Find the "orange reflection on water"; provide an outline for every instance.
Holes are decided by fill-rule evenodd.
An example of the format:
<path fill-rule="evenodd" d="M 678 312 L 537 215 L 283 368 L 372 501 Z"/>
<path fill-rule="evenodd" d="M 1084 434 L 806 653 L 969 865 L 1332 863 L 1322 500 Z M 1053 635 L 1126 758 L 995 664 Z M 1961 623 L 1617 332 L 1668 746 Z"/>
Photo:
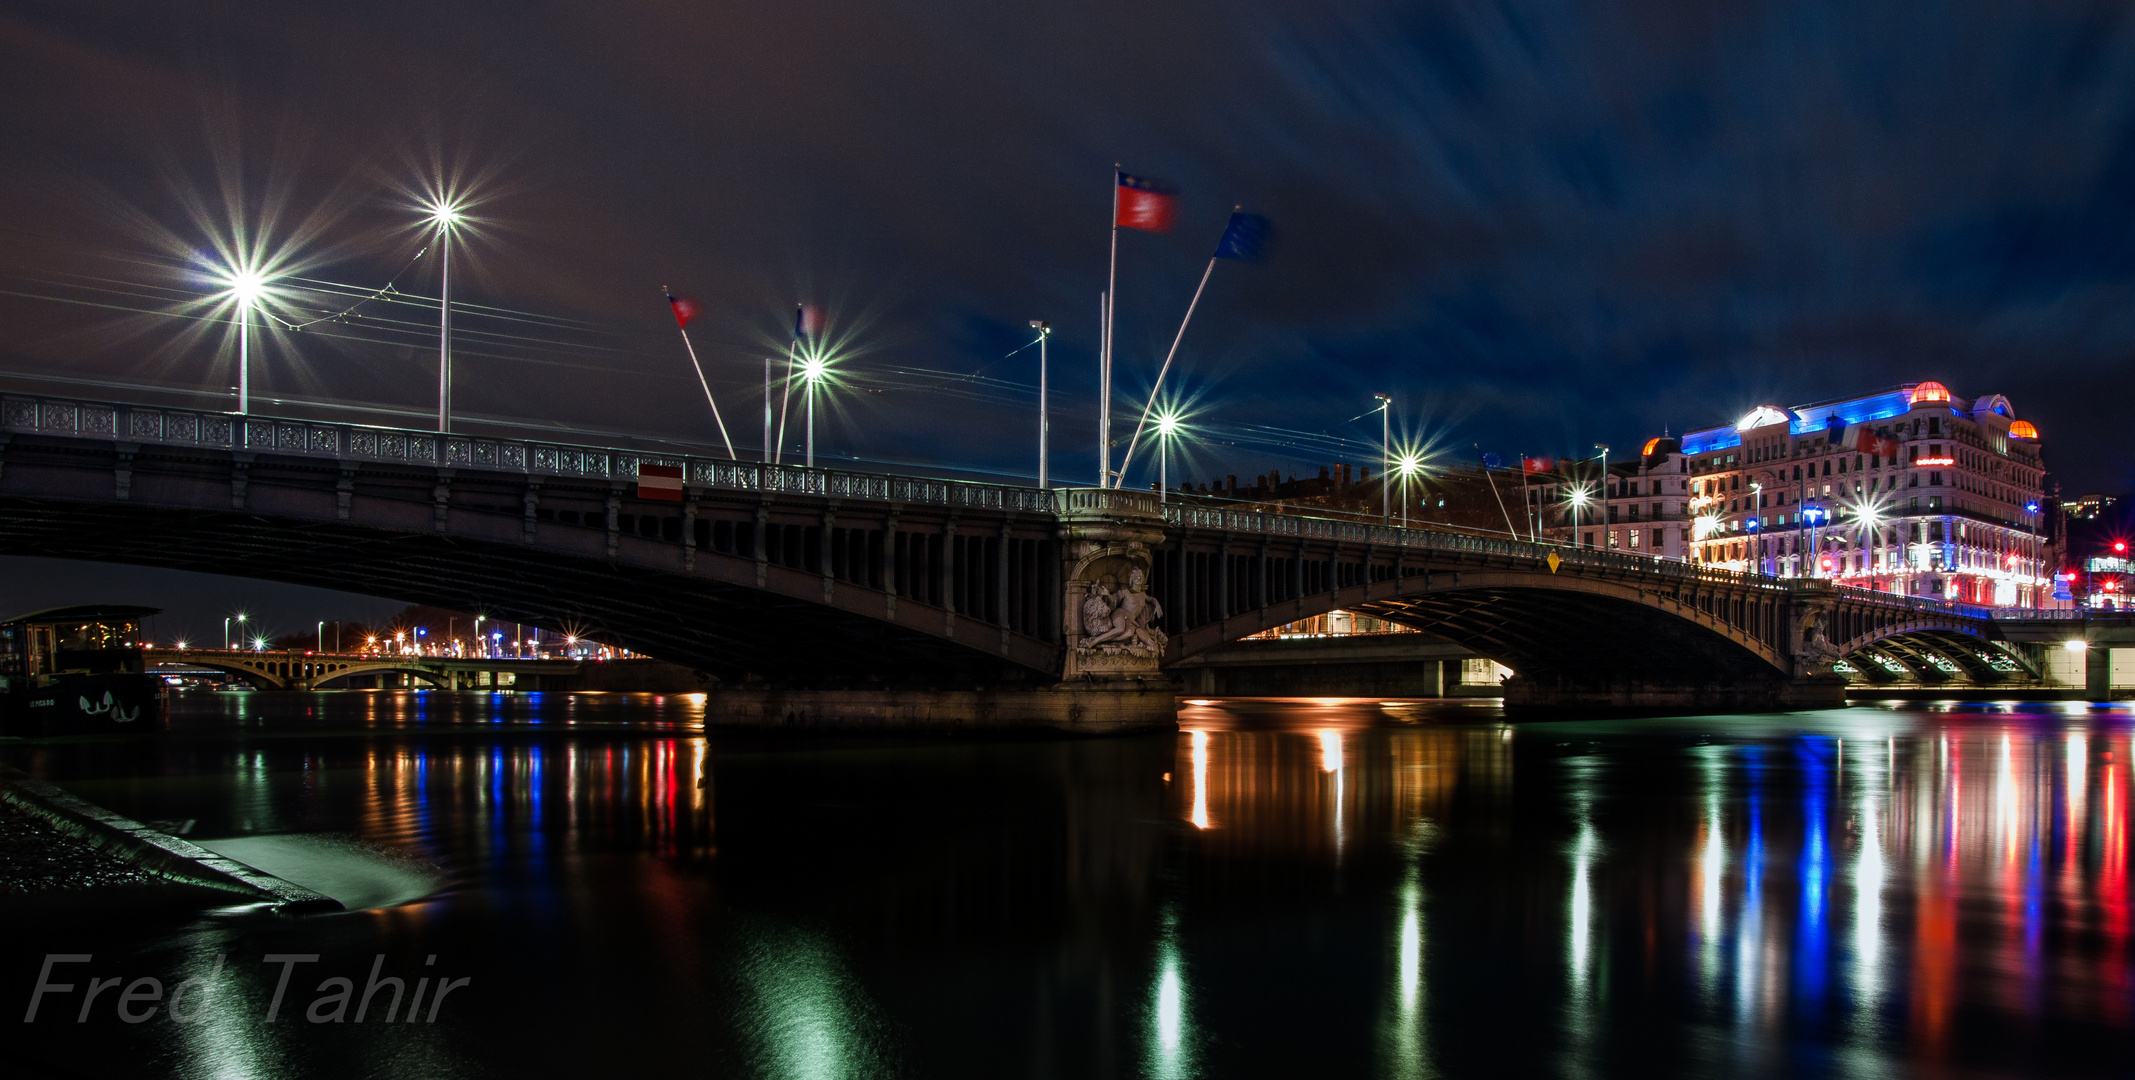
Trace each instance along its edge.
<path fill-rule="evenodd" d="M 1291 712 L 1265 718 L 1228 715 L 1215 708 L 1197 709 L 1183 721 L 1178 770 L 1194 778 L 1179 808 L 1180 816 L 1233 846 L 1298 851 L 1339 850 L 1364 831 L 1377 835 L 1400 835 L 1418 821 L 1441 812 L 1463 776 L 1486 790 L 1500 785 L 1509 770 L 1510 746 L 1494 732 L 1438 727 L 1366 727 L 1359 716 L 1323 706 L 1300 716 Z"/>

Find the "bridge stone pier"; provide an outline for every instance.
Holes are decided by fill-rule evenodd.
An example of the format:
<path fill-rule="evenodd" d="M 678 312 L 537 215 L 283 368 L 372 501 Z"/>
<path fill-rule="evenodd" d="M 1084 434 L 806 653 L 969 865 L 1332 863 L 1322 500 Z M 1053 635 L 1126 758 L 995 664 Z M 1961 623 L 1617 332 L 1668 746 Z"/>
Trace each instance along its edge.
<path fill-rule="evenodd" d="M 1182 662 L 1263 630 L 1341 607 L 1427 630 L 1516 671 L 1504 694 L 1514 708 L 1774 709 L 1839 705 L 1845 688 L 1833 665 L 1856 652 L 1932 639 L 1975 655 L 1980 679 L 2021 677 L 1988 611 L 1492 536 L 1172 499 L 1137 491 L 1035 488 L 761 464 L 684 453 L 24 396 L 0 397 L 0 553 L 135 563 L 325 586 L 574 632 L 693 669 L 715 723 L 874 730 L 1038 727 L 1097 733 L 1173 723 L 1174 673 Z M 678 500 L 636 483 L 644 465 L 679 467 L 685 480 Z"/>

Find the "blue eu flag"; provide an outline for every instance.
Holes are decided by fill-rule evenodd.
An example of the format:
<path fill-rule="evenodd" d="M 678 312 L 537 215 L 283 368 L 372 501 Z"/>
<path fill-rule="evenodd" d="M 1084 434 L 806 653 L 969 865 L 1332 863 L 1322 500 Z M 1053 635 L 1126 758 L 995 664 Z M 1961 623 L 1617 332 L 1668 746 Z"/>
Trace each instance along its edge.
<path fill-rule="evenodd" d="M 1269 219 L 1261 215 L 1233 212 L 1225 232 L 1215 252 L 1215 257 L 1247 261 L 1256 260 L 1262 256 L 1270 231 Z"/>

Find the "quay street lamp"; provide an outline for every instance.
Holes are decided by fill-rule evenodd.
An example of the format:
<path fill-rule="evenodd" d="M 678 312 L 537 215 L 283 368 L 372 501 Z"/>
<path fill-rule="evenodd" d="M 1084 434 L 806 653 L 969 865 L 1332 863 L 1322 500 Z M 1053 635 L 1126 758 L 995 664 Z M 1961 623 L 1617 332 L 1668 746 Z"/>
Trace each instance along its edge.
<path fill-rule="evenodd" d="M 1569 498 L 1573 507 L 1573 547 L 1578 548 L 1583 546 L 1580 537 L 1581 513 L 1590 498 L 1586 485 L 1582 484 L 1570 488 Z"/>

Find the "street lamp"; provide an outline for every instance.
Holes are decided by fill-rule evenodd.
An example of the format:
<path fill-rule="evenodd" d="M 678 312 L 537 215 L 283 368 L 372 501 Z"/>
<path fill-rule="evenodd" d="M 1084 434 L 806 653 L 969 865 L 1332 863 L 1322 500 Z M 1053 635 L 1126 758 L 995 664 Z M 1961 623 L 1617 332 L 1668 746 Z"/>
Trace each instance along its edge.
<path fill-rule="evenodd" d="M 1583 484 L 1570 487 L 1569 498 L 1573 506 L 1573 547 L 1578 548 L 1582 546 L 1580 536 L 1581 513 L 1590 498 L 1587 486 Z"/>
<path fill-rule="evenodd" d="M 1403 496 L 1401 523 L 1403 529 L 1409 526 L 1409 501 L 1407 497 L 1407 487 L 1411 478 L 1420 470 L 1421 460 L 1414 452 L 1405 455 L 1396 463 L 1401 479 L 1401 489 Z"/>
<path fill-rule="evenodd" d="M 1820 529 L 1828 517 L 1828 512 L 1821 506 L 1809 505 L 1803 507 L 1800 512 L 1801 519 L 1810 526 L 1812 553 L 1810 557 L 1809 577 L 1820 577 L 1821 559 Z"/>
<path fill-rule="evenodd" d="M 1608 484 L 1607 459 L 1610 447 L 1605 444 L 1593 444 L 1597 452 L 1597 460 L 1600 466 L 1597 484 L 1597 494 L 1602 503 L 1602 510 L 1597 513 L 1597 526 L 1601 527 L 1597 532 L 1604 530 L 1607 522 L 1606 512 L 1609 496 Z M 1604 546 L 1597 535 L 1597 550 Z"/>
<path fill-rule="evenodd" d="M 1155 427 L 1158 440 L 1158 452 L 1160 467 L 1159 488 L 1160 504 L 1168 499 L 1168 452 L 1170 444 L 1181 430 L 1181 416 L 1175 412 L 1165 412 L 1157 415 Z"/>
<path fill-rule="evenodd" d="M 1029 325 L 1039 333 L 1040 365 L 1037 486 L 1041 489 L 1048 489 L 1048 444 L 1049 438 L 1048 415 L 1048 345 L 1050 330 L 1049 324 L 1042 320 L 1032 319 Z"/>
<path fill-rule="evenodd" d="M 240 358 L 237 414 L 249 414 L 249 331 L 251 310 L 264 298 L 267 287 L 266 276 L 248 260 L 241 260 L 234 265 L 222 271 L 220 276 L 225 288 L 225 294 L 233 303 L 237 315 Z"/>
<path fill-rule="evenodd" d="M 1753 481 L 1750 486 L 1750 503 L 1752 512 L 1758 516 L 1749 519 L 1753 528 L 1761 528 L 1762 511 L 1763 507 L 1761 496 L 1762 483 Z M 1756 553 L 1755 558 L 1758 573 L 1764 573 L 1764 559 L 1762 553 Z M 1761 536 L 1752 538 L 1748 541 L 1752 547 L 1752 551 L 1756 552 L 1756 545 L 1761 542 Z"/>
<path fill-rule="evenodd" d="M 1382 523 L 1391 523 L 1390 505 L 1390 470 L 1391 462 L 1390 439 L 1390 416 L 1391 396 L 1386 394 L 1374 394 L 1375 399 L 1381 403 L 1379 410 L 1382 416 Z"/>
<path fill-rule="evenodd" d="M 450 337 L 451 330 L 449 253 L 451 237 L 455 229 L 464 219 L 462 204 L 448 195 L 441 195 L 423 207 L 428 211 L 428 221 L 434 227 L 439 254 L 441 292 L 439 332 L 440 363 L 437 431 L 449 432 L 452 387 Z"/>
<path fill-rule="evenodd" d="M 806 445 L 805 464 L 812 469 L 814 454 L 814 421 L 817 384 L 826 377 L 828 363 L 819 355 L 811 355 L 803 359 L 802 370 L 804 385 L 804 402 L 806 422 Z"/>

